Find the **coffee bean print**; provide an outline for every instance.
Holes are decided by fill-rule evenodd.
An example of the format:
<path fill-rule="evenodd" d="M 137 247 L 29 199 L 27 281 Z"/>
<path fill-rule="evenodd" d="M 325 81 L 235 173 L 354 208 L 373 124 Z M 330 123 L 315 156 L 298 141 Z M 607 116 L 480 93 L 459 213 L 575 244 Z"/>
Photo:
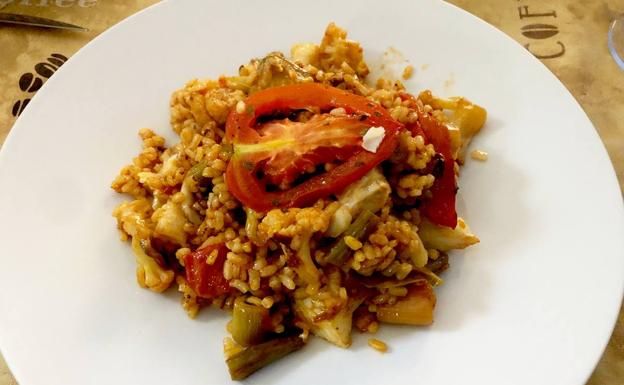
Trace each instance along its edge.
<path fill-rule="evenodd" d="M 52 53 L 46 60 L 53 65 L 57 67 L 57 69 L 61 66 L 67 61 L 67 57 L 61 54 L 56 53 Z"/>
<path fill-rule="evenodd" d="M 42 62 L 35 65 L 35 71 L 41 76 L 45 78 L 50 78 L 54 73 L 58 67 L 53 65 L 53 64 Z"/>
<path fill-rule="evenodd" d="M 52 57 L 62 60 L 64 62 L 65 62 L 69 59 L 67 57 L 61 54 L 56 53 L 52 53 L 51 56 Z"/>
<path fill-rule="evenodd" d="M 31 87 L 28 90 L 28 92 L 35 92 L 39 90 L 43 84 L 43 80 L 37 77 L 38 78 L 35 78 L 33 83 Z"/>
<path fill-rule="evenodd" d="M 19 112 L 20 112 L 21 100 L 19 100 L 15 102 L 12 109 L 12 115 L 14 116 L 18 116 Z"/>
<path fill-rule="evenodd" d="M 37 63 L 34 68 L 35 74 L 28 72 L 21 75 L 18 82 L 21 91 L 31 93 L 38 91 L 42 86 L 45 80 L 50 77 L 69 59 L 65 56 L 58 53 L 53 53 L 43 62 Z M 24 110 L 30 101 L 30 97 L 23 100 L 18 100 L 13 104 L 11 112 L 14 117 L 19 116 Z"/>
<path fill-rule="evenodd" d="M 48 57 L 50 58 L 47 58 L 47 61 L 52 64 L 58 67 L 60 67 L 65 62 L 60 59 L 52 57 Z"/>
<path fill-rule="evenodd" d="M 521 27 L 522 34 L 527 37 L 533 39 L 546 39 L 556 35 L 559 32 L 556 26 L 547 24 L 531 24 Z"/>
<path fill-rule="evenodd" d="M 20 100 L 16 101 L 12 109 L 12 115 L 15 117 L 19 116 L 27 106 L 31 99 L 26 99 L 22 101 Z"/>
<path fill-rule="evenodd" d="M 33 73 L 23 73 L 19 80 L 19 85 L 21 90 L 25 92 L 35 92 L 39 90 L 43 84 L 42 79 L 38 77 L 34 77 Z"/>
<path fill-rule="evenodd" d="M 31 85 L 34 78 L 34 75 L 31 73 L 23 73 L 19 80 L 19 85 L 21 90 L 26 92 Z"/>

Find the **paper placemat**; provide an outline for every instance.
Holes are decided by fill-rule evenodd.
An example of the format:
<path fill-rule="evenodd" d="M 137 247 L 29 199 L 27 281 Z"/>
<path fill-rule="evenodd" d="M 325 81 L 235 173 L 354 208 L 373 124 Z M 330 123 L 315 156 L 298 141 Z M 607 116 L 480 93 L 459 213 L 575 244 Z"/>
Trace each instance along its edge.
<path fill-rule="evenodd" d="M 547 65 L 572 93 L 593 122 L 611 157 L 621 188 L 624 184 L 624 83 L 624 73 L 611 58 L 607 48 L 607 33 L 610 22 L 619 14 L 624 13 L 624 0 L 587 0 L 574 2 L 559 0 L 449 0 L 454 4 L 480 17 L 507 33 Z M 0 102 L 0 146 L 5 139 L 16 119 L 39 89 L 69 57 L 99 34 L 122 19 L 158 1 L 152 0 L 0 0 L 0 11 L 50 18 L 88 28 L 88 32 L 55 31 L 26 27 L 0 26 L 0 88 L 3 92 Z M 621 385 L 624 381 L 624 311 L 621 311 L 613 336 L 588 385 Z M 13 385 L 17 384 L 0 356 L 0 385 Z"/>

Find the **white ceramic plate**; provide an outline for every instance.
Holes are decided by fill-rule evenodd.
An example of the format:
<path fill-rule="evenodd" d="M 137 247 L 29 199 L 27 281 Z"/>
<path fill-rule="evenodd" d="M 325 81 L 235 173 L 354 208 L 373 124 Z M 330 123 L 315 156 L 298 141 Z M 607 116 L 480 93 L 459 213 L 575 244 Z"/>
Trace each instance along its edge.
<path fill-rule="evenodd" d="M 435 324 L 430 328 L 384 327 L 377 337 L 389 343 L 390 352 L 383 355 L 365 346 L 368 335 L 356 335 L 352 349 L 342 350 L 316 339 L 303 350 L 253 375 L 246 383 L 255 384 L 459 384 L 582 384 L 591 372 L 610 335 L 622 295 L 624 271 L 624 222 L 621 196 L 609 159 L 592 125 L 574 99 L 544 66 L 511 40 L 487 24 L 450 5 L 432 0 L 387 2 L 377 1 L 202 1 L 198 0 L 161 3 L 117 25 L 76 54 L 41 90 L 14 127 L 0 155 L 0 347 L 21 385 L 148 384 L 196 384 L 229 383 L 221 346 L 227 315 L 207 310 L 196 320 L 188 319 L 178 303 L 178 293 L 161 296 L 139 288 L 135 282 L 134 262 L 129 246 L 120 242 L 110 212 L 120 199 L 108 186 L 118 169 L 140 150 L 136 130 L 146 126 L 172 137 L 168 122 L 169 94 L 190 78 L 234 73 L 240 64 L 275 49 L 286 50 L 297 41 L 319 41 L 327 23 L 334 20 L 362 44 L 372 60 L 392 45 L 416 67 L 415 77 L 406 84 L 413 93 L 428 86 L 441 95 L 464 95 L 488 108 L 490 121 L 472 146 L 490 152 L 489 162 L 468 161 L 462 175 L 459 209 L 483 242 L 463 253 L 455 253 L 439 296 Z"/>

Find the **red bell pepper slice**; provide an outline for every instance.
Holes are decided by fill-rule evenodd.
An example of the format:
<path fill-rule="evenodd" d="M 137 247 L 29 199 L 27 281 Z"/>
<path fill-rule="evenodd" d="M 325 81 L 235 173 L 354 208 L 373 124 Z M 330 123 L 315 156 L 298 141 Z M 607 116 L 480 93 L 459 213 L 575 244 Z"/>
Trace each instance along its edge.
<path fill-rule="evenodd" d="M 440 122 L 430 114 L 424 111 L 422 104 L 418 102 L 412 95 L 405 93 L 400 96 L 405 100 L 410 101 L 410 106 L 416 110 L 418 117 L 418 122 L 406 126 L 411 131 L 413 135 L 422 135 L 427 143 L 431 143 L 437 152 L 443 156 L 444 164 L 442 176 L 436 178 L 433 185 L 430 190 L 432 197 L 424 201 L 420 209 L 424 216 L 432 222 L 439 225 L 455 228 L 457 224 L 456 201 L 456 195 L 457 189 L 454 165 L 454 160 L 452 156 L 449 132 L 445 125 Z"/>

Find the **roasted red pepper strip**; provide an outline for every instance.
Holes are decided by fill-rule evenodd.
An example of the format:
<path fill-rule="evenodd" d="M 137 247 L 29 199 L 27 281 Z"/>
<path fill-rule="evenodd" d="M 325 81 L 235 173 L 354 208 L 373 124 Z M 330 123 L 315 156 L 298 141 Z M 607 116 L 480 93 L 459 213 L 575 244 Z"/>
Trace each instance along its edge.
<path fill-rule="evenodd" d="M 422 135 L 427 143 L 431 143 L 434 147 L 436 151 L 444 157 L 444 165 L 442 177 L 437 177 L 433 185 L 430 189 L 432 196 L 424 202 L 421 208 L 421 212 L 432 222 L 439 225 L 455 228 L 457 224 L 457 217 L 455 205 L 457 188 L 455 177 L 454 162 L 451 151 L 450 139 L 448 129 L 440 122 L 428 113 L 424 111 L 423 106 L 411 95 L 405 93 L 400 96 L 405 100 L 410 101 L 410 107 L 414 108 L 418 115 L 418 119 L 417 123 L 407 125 L 407 128 L 411 131 L 413 135 Z"/>
<path fill-rule="evenodd" d="M 369 171 L 392 154 L 397 144 L 397 134 L 404 126 L 392 118 L 383 107 L 365 98 L 346 91 L 316 83 L 304 83 L 266 89 L 250 95 L 245 101 L 244 112 L 231 111 L 226 124 L 226 140 L 234 145 L 234 153 L 228 165 L 225 178 L 229 191 L 245 205 L 259 212 L 265 212 L 273 208 L 300 207 L 312 204 L 318 199 L 340 191 L 363 176 Z M 255 124 L 260 117 L 282 113 L 287 114 L 295 110 L 304 109 L 314 107 L 325 111 L 335 108 L 344 108 L 348 116 L 359 116 L 364 127 L 382 126 L 385 130 L 385 135 L 375 154 L 354 146 L 352 155 L 332 170 L 316 176 L 294 187 L 281 191 L 267 192 L 263 181 L 259 180 L 257 175 L 260 165 L 253 162 L 253 158 L 237 153 L 237 145 L 253 145 L 261 143 L 263 139 Z M 264 154 L 272 150 L 267 149 Z"/>
<path fill-rule="evenodd" d="M 229 292 L 231 288 L 223 275 L 223 268 L 228 250 L 222 242 L 218 244 L 211 245 L 195 251 L 184 256 L 186 275 L 188 283 L 199 297 L 206 298 L 213 298 Z M 206 263 L 208 257 L 214 250 L 217 250 L 218 254 L 213 264 Z"/>

